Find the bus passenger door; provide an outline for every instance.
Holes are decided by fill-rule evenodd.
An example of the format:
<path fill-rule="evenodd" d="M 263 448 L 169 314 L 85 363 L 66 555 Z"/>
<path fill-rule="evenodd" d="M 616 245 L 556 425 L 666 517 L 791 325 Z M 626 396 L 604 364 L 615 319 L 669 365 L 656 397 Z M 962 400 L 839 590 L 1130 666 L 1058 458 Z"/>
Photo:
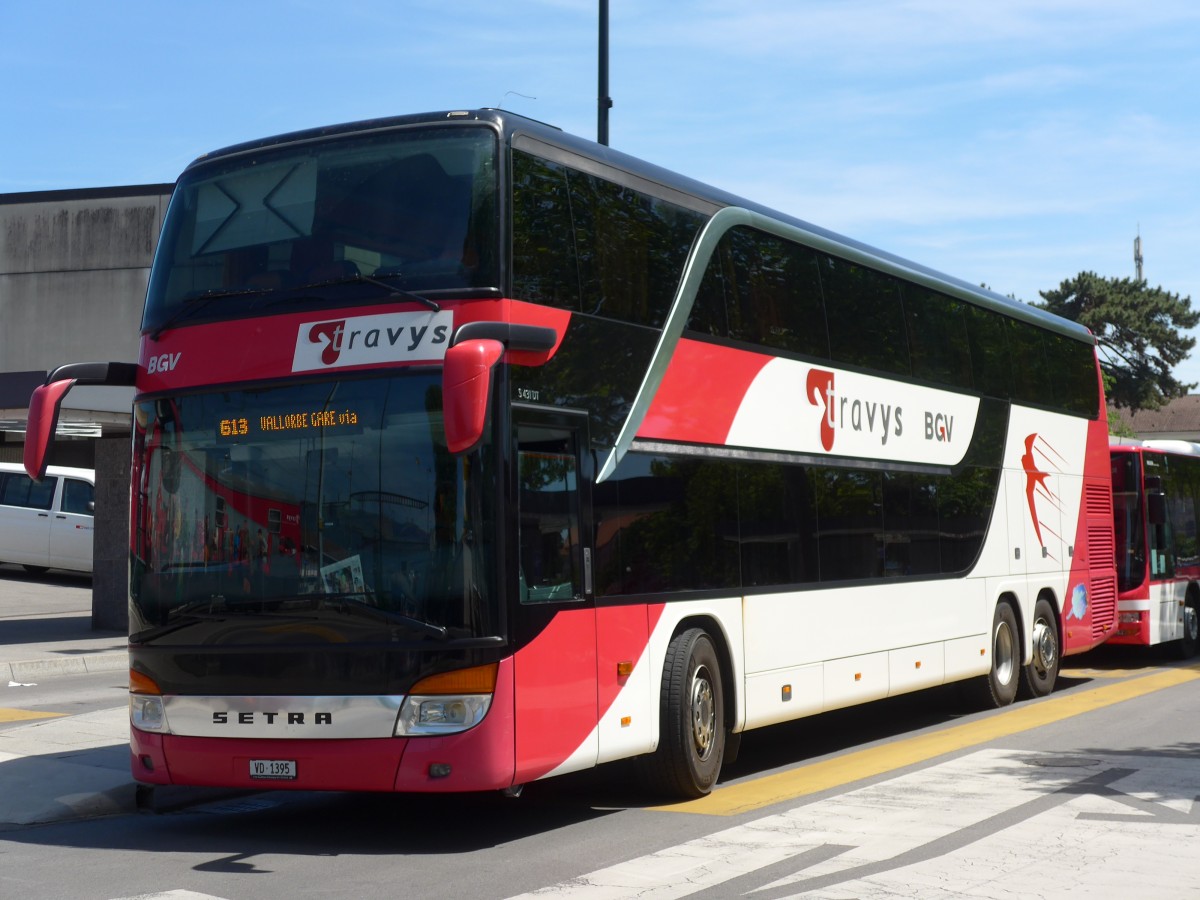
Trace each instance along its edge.
<path fill-rule="evenodd" d="M 591 543 L 587 461 L 583 451 L 587 444 L 586 415 L 541 412 L 519 407 L 514 409 L 516 481 L 518 514 L 518 593 L 514 631 L 518 645 L 514 658 L 515 683 L 516 783 L 590 767 L 597 761 L 597 717 L 596 614 L 591 582 Z"/>
<path fill-rule="evenodd" d="M 1171 483 L 1163 475 L 1146 475 L 1145 490 L 1147 511 L 1150 583 L 1149 594 L 1151 605 L 1151 627 L 1158 630 L 1150 636 L 1153 643 L 1165 642 L 1182 636 L 1177 626 L 1179 599 L 1175 592 L 1186 590 L 1186 582 L 1176 582 L 1174 545 L 1175 539 L 1169 498 L 1163 482 Z M 1169 474 L 1169 460 L 1165 458 L 1160 462 L 1156 460 L 1158 471 Z"/>

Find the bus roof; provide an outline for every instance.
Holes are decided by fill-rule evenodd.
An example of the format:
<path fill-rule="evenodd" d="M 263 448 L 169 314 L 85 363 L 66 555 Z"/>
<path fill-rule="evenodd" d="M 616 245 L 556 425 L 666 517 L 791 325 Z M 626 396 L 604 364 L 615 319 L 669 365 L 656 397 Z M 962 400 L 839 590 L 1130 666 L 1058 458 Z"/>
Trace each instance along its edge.
<path fill-rule="evenodd" d="M 401 115 L 301 130 L 234 145 L 200 156 L 185 171 L 217 159 L 287 144 L 322 140 L 338 136 L 432 124 L 486 123 L 497 129 L 509 143 L 517 135 L 527 136 L 677 192 L 685 193 L 716 207 L 732 206 L 747 209 L 806 232 L 816 248 L 848 257 L 977 305 L 1092 345 L 1096 339 L 1085 326 L 845 236 L 727 192 L 528 117 L 504 110 L 478 109 Z"/>

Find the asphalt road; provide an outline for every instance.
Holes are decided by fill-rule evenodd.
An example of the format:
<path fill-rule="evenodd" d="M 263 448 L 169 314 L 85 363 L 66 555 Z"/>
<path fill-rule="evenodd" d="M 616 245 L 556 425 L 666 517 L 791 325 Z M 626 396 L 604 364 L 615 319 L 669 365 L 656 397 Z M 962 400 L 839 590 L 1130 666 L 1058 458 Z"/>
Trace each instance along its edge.
<path fill-rule="evenodd" d="M 622 765 L 530 785 L 517 801 L 493 795 L 417 796 L 270 793 L 240 796 L 159 815 L 126 814 L 0 832 L 0 896 L 102 900 L 141 897 L 295 900 L 302 897 L 541 898 L 897 898 L 1195 898 L 1200 890 L 1200 685 L 1200 664 L 1180 665 L 1162 655 L 1113 648 L 1072 660 L 1053 696 L 985 714 L 964 707 L 949 687 L 750 733 L 711 799 L 663 807 L 639 794 Z M 105 704 L 113 680 L 101 673 L 50 688 L 55 703 Z"/>

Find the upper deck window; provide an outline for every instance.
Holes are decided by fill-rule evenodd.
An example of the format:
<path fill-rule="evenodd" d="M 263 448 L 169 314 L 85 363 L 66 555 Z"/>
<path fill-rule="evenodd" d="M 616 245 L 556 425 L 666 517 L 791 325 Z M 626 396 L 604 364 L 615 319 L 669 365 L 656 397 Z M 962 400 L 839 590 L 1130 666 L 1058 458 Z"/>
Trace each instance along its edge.
<path fill-rule="evenodd" d="M 210 305 L 207 301 L 228 298 L 244 308 L 267 295 L 286 303 L 290 291 L 297 300 L 363 275 L 386 280 L 397 288 L 424 293 L 497 286 L 496 134 L 491 129 L 441 127 L 345 136 L 239 153 L 190 169 L 180 180 L 168 212 L 150 283 L 143 328 L 156 328 L 189 302 L 206 301 L 194 307 L 197 314 L 234 312 L 226 304 Z"/>
<path fill-rule="evenodd" d="M 706 216 L 633 188 L 519 151 L 513 153 L 512 200 L 513 234 L 513 293 L 521 299 L 629 323 L 661 327 L 667 316 L 691 245 Z"/>

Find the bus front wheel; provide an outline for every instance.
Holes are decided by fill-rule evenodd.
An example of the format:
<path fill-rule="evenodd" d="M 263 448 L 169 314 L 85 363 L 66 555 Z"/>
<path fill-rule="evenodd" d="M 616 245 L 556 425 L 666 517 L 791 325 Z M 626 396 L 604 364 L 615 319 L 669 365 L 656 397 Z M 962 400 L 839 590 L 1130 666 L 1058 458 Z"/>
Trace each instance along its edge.
<path fill-rule="evenodd" d="M 660 714 L 660 735 L 658 749 L 646 759 L 648 779 L 655 788 L 678 798 L 693 799 L 707 795 L 715 784 L 723 762 L 726 733 L 724 703 L 720 661 L 711 637 L 701 629 L 693 628 L 675 636 L 668 647 L 663 672 Z"/>

